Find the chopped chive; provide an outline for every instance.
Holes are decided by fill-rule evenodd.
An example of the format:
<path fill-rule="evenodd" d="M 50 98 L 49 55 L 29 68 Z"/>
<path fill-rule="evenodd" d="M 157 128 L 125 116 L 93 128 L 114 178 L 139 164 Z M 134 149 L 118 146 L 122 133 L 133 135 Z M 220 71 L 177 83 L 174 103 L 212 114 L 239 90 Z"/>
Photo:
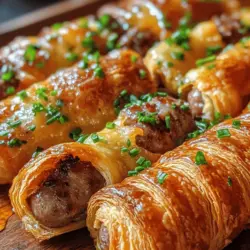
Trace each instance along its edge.
<path fill-rule="evenodd" d="M 10 82 L 13 78 L 15 74 L 13 70 L 8 68 L 9 67 L 6 67 L 6 71 L 2 73 L 1 79 L 6 82 Z"/>
<path fill-rule="evenodd" d="M 8 95 L 13 95 L 15 92 L 15 88 L 12 86 L 11 86 L 7 88 L 6 93 Z"/>
<path fill-rule="evenodd" d="M 171 57 L 174 59 L 182 61 L 184 60 L 185 56 L 183 52 L 175 51 L 173 52 L 171 52 Z"/>
<path fill-rule="evenodd" d="M 240 129 L 241 123 L 241 121 L 239 120 L 233 120 L 232 125 L 232 127 L 236 129 Z"/>
<path fill-rule="evenodd" d="M 15 121 L 9 122 L 6 123 L 8 124 L 10 128 L 17 128 L 18 127 L 23 123 L 19 120 Z"/>
<path fill-rule="evenodd" d="M 204 153 L 202 151 L 198 151 L 195 158 L 195 163 L 198 165 L 206 165 L 207 163 L 207 161 L 206 161 Z"/>
<path fill-rule="evenodd" d="M 173 110 L 177 108 L 177 105 L 174 103 L 172 103 L 171 107 Z"/>
<path fill-rule="evenodd" d="M 7 143 L 8 146 L 12 148 L 15 147 L 19 147 L 23 144 L 25 144 L 28 142 L 24 141 L 23 141 L 17 138 L 12 138 L 14 139 L 9 140 Z"/>
<path fill-rule="evenodd" d="M 138 148 L 134 148 L 129 151 L 129 155 L 132 157 L 136 157 L 140 152 L 140 150 Z"/>
<path fill-rule="evenodd" d="M 131 146 L 131 142 L 129 138 L 126 143 L 128 148 L 129 147 Z"/>
<path fill-rule="evenodd" d="M 63 26 L 63 23 L 56 22 L 58 23 L 55 23 L 51 26 L 53 30 L 57 31 L 58 30 Z"/>
<path fill-rule="evenodd" d="M 64 105 L 64 104 L 63 100 L 59 99 L 56 101 L 56 106 L 59 107 L 63 107 Z"/>
<path fill-rule="evenodd" d="M 211 64 L 207 66 L 207 69 L 211 70 L 212 69 L 216 67 L 216 65 L 215 64 Z"/>
<path fill-rule="evenodd" d="M 65 57 L 68 61 L 73 62 L 77 61 L 78 59 L 78 55 L 76 53 L 72 52 L 69 52 L 65 54 Z"/>
<path fill-rule="evenodd" d="M 7 136 L 9 133 L 9 131 L 0 131 L 0 136 Z"/>
<path fill-rule="evenodd" d="M 217 137 L 221 139 L 221 138 L 230 137 L 231 135 L 230 131 L 227 129 L 221 129 L 216 131 L 217 135 Z"/>
<path fill-rule="evenodd" d="M 55 96 L 59 93 L 55 90 L 52 90 L 50 93 L 51 96 Z"/>
<path fill-rule="evenodd" d="M 164 92 L 156 92 L 157 96 L 164 97 L 168 96 L 168 93 Z"/>
<path fill-rule="evenodd" d="M 117 38 L 118 40 L 119 36 L 117 33 L 112 33 L 108 38 L 106 45 L 107 49 L 109 50 L 113 50 L 116 46 Z"/>
<path fill-rule="evenodd" d="M 96 143 L 100 141 L 100 136 L 99 138 L 98 134 L 94 133 L 92 135 L 91 133 L 91 138 L 94 143 Z"/>
<path fill-rule="evenodd" d="M 207 63 L 215 61 L 216 57 L 216 56 L 213 55 L 211 56 L 197 60 L 196 62 L 196 66 L 199 67 Z"/>
<path fill-rule="evenodd" d="M 36 158 L 44 149 L 43 148 L 38 146 L 35 151 L 32 155 L 32 158 Z"/>
<path fill-rule="evenodd" d="M 142 166 L 137 166 L 135 169 L 135 171 L 140 172 L 144 170 L 145 168 Z"/>
<path fill-rule="evenodd" d="M 232 187 L 233 182 L 232 181 L 231 177 L 229 175 L 228 178 L 227 182 L 229 187 Z"/>
<path fill-rule="evenodd" d="M 38 88 L 36 91 L 36 95 L 37 95 L 39 99 L 44 99 L 42 100 L 48 101 L 47 93 L 48 89 L 44 87 L 40 87 L 42 88 Z"/>
<path fill-rule="evenodd" d="M 126 90 L 122 90 L 120 94 L 121 97 L 123 97 L 128 94 L 128 91 Z"/>
<path fill-rule="evenodd" d="M 38 47 L 34 45 L 29 45 L 26 49 L 24 55 L 24 57 L 26 61 L 31 63 L 35 61 L 36 57 L 36 55 Z"/>
<path fill-rule="evenodd" d="M 165 118 L 165 124 L 167 129 L 171 129 L 171 119 L 170 115 L 166 115 Z"/>
<path fill-rule="evenodd" d="M 69 121 L 68 117 L 64 115 L 60 115 L 59 119 L 57 120 L 62 124 L 63 124 Z"/>
<path fill-rule="evenodd" d="M 33 103 L 32 108 L 33 113 L 36 114 L 40 112 L 42 112 L 46 110 L 44 106 L 40 103 Z"/>
<path fill-rule="evenodd" d="M 116 123 L 111 122 L 107 122 L 106 124 L 106 128 L 110 129 L 114 129 L 116 125 L 114 124 Z"/>
<path fill-rule="evenodd" d="M 165 62 L 164 65 L 168 68 L 172 68 L 174 65 L 174 63 L 170 62 Z"/>
<path fill-rule="evenodd" d="M 141 166 L 145 161 L 146 159 L 145 158 L 141 156 L 136 162 L 136 164 Z"/>
<path fill-rule="evenodd" d="M 168 174 L 167 173 L 159 172 L 157 176 L 157 179 L 158 183 L 162 185 L 167 177 L 168 177 Z"/>
<path fill-rule="evenodd" d="M 135 170 L 130 170 L 132 171 L 128 171 L 128 176 L 134 176 L 138 174 L 139 173 Z"/>
<path fill-rule="evenodd" d="M 69 136 L 69 137 L 75 141 L 77 141 L 79 138 L 81 134 L 82 130 L 80 127 L 76 127 L 78 128 L 74 128 L 74 129 L 70 131 Z"/>
<path fill-rule="evenodd" d="M 147 74 L 145 70 L 141 69 L 140 68 L 139 73 L 140 79 L 145 79 L 146 78 L 146 74 Z"/>
<path fill-rule="evenodd" d="M 217 45 L 213 46 L 211 46 L 206 48 L 206 54 L 207 56 L 211 56 L 221 51 L 222 47 L 223 46 Z"/>
<path fill-rule="evenodd" d="M 131 55 L 131 60 L 134 64 L 138 59 L 139 58 L 135 55 Z"/>
<path fill-rule="evenodd" d="M 24 90 L 21 91 L 16 94 L 20 97 L 21 101 L 22 100 L 26 99 L 28 96 L 27 92 Z"/>
<path fill-rule="evenodd" d="M 180 107 L 180 109 L 184 111 L 188 111 L 189 110 L 189 106 L 185 104 L 182 104 Z"/>
<path fill-rule="evenodd" d="M 90 136 L 86 134 L 85 134 L 81 134 L 78 139 L 77 142 L 82 143 L 86 142 L 84 141 Z"/>
<path fill-rule="evenodd" d="M 127 147 L 122 147 L 121 150 L 122 153 L 128 152 L 129 151 Z"/>
<path fill-rule="evenodd" d="M 33 124 L 29 126 L 28 129 L 30 131 L 35 131 L 36 127 L 37 126 Z"/>
<path fill-rule="evenodd" d="M 144 161 L 142 165 L 144 168 L 148 168 L 151 167 L 152 163 L 150 160 L 145 160 L 147 161 Z"/>
<path fill-rule="evenodd" d="M 94 71 L 94 76 L 100 78 L 104 78 L 104 76 L 105 76 L 103 71 L 101 67 L 99 66 L 95 68 Z"/>

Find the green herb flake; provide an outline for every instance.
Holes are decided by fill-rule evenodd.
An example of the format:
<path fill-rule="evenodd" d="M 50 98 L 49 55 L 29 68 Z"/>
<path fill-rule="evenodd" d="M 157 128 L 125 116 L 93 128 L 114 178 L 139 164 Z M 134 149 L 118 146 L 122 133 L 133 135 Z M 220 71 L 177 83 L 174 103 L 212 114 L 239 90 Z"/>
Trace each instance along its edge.
<path fill-rule="evenodd" d="M 51 26 L 54 31 L 58 31 L 62 26 L 63 28 L 63 23 L 56 22 L 58 23 L 55 23 Z"/>
<path fill-rule="evenodd" d="M 44 149 L 43 148 L 38 146 L 35 151 L 32 155 L 32 158 L 36 158 Z"/>
<path fill-rule="evenodd" d="M 14 94 L 16 90 L 15 91 L 15 87 L 11 86 L 9 86 L 6 90 L 6 94 L 9 95 L 13 95 Z"/>
<path fill-rule="evenodd" d="M 146 159 L 145 158 L 141 156 L 136 162 L 136 164 L 140 166 L 144 163 Z"/>
<path fill-rule="evenodd" d="M 78 60 L 78 58 L 79 58 L 77 54 L 73 52 L 69 52 L 65 54 L 65 58 L 70 62 L 74 62 Z"/>
<path fill-rule="evenodd" d="M 121 150 L 122 153 L 125 153 L 129 151 L 130 150 L 126 147 L 122 147 Z"/>
<path fill-rule="evenodd" d="M 24 90 L 21 91 L 17 93 L 17 94 L 21 100 L 23 100 L 27 98 L 28 96 L 27 92 Z"/>
<path fill-rule="evenodd" d="M 129 147 L 131 146 L 131 140 L 129 138 L 126 143 L 128 148 Z"/>
<path fill-rule="evenodd" d="M 36 91 L 36 95 L 37 95 L 39 99 L 44 99 L 42 100 L 48 101 L 48 98 L 47 93 L 48 89 L 44 87 L 40 87 L 42 88 L 38 88 Z"/>
<path fill-rule="evenodd" d="M 95 68 L 94 71 L 94 76 L 100 78 L 104 78 L 105 75 L 101 67 L 99 66 Z"/>
<path fill-rule="evenodd" d="M 167 173 L 159 172 L 157 176 L 157 180 L 160 185 L 162 185 L 168 176 L 168 174 Z"/>
<path fill-rule="evenodd" d="M 197 60 L 196 62 L 196 66 L 199 67 L 200 67 L 207 63 L 215 61 L 216 57 L 217 56 L 213 55 L 211 56 Z"/>
<path fill-rule="evenodd" d="M 106 124 L 106 128 L 109 129 L 114 129 L 116 125 L 114 124 L 116 123 L 111 122 L 107 122 Z"/>
<path fill-rule="evenodd" d="M 145 79 L 147 75 L 146 71 L 144 69 L 140 69 L 139 71 L 139 75 L 140 79 Z"/>
<path fill-rule="evenodd" d="M 139 58 L 135 55 L 131 55 L 131 60 L 134 64 L 138 59 Z"/>
<path fill-rule="evenodd" d="M 229 187 L 232 187 L 233 184 L 232 179 L 229 175 L 228 178 L 227 183 Z"/>
<path fill-rule="evenodd" d="M 132 171 L 128 171 L 128 175 L 129 177 L 134 176 L 135 176 L 139 173 L 135 170 L 130 170 Z"/>
<path fill-rule="evenodd" d="M 27 62 L 32 63 L 35 61 L 38 47 L 34 45 L 29 45 L 26 49 L 24 54 L 24 58 Z"/>
<path fill-rule="evenodd" d="M 94 133 L 92 135 L 91 133 L 91 138 L 94 143 L 96 143 L 100 141 L 100 136 L 99 138 L 98 134 Z"/>
<path fill-rule="evenodd" d="M 236 129 L 240 129 L 241 125 L 241 121 L 239 120 L 233 120 L 232 123 L 232 127 Z"/>
<path fill-rule="evenodd" d="M 84 143 L 85 141 L 89 136 L 88 134 L 81 134 L 78 139 L 77 142 L 80 143 Z"/>
<path fill-rule="evenodd" d="M 171 129 L 171 119 L 170 115 L 166 115 L 165 118 L 165 124 L 167 129 Z"/>
<path fill-rule="evenodd" d="M 173 59 L 183 61 L 185 57 L 184 53 L 179 51 L 173 51 L 172 53 L 171 51 L 171 56 Z"/>
<path fill-rule="evenodd" d="M 79 138 L 81 134 L 82 130 L 80 127 L 76 127 L 78 128 L 74 128 L 74 129 L 70 131 L 69 136 L 72 140 L 77 141 Z"/>
<path fill-rule="evenodd" d="M 129 155 L 134 158 L 135 157 L 140 153 L 140 150 L 138 148 L 134 148 L 129 151 Z"/>
<path fill-rule="evenodd" d="M 221 51 L 222 50 L 222 46 L 218 45 L 214 45 L 216 46 L 211 46 L 206 48 L 206 54 L 208 57 L 213 55 Z"/>
<path fill-rule="evenodd" d="M 204 153 L 202 151 L 198 151 L 195 157 L 195 161 L 196 165 L 199 165 L 197 166 L 202 165 L 206 165 L 207 163 Z"/>
<path fill-rule="evenodd" d="M 6 123 L 8 124 L 10 128 L 15 128 L 19 127 L 22 123 L 20 120 L 15 120 L 17 121 L 10 121 Z"/>
<path fill-rule="evenodd" d="M 0 135 L 1 137 L 8 136 L 9 132 L 10 131 L 0 131 Z"/>
<path fill-rule="evenodd" d="M 30 131 L 35 131 L 36 127 L 37 126 L 33 124 L 29 126 L 28 129 Z"/>
<path fill-rule="evenodd" d="M 14 78 L 15 74 L 13 70 L 9 68 L 7 68 L 5 72 L 2 73 L 1 78 L 4 82 L 9 82 Z"/>
<path fill-rule="evenodd" d="M 23 141 L 17 138 L 12 138 L 14 139 L 9 140 L 7 143 L 8 146 L 12 148 L 15 147 L 20 147 L 22 145 L 28 143 L 25 141 Z"/>
<path fill-rule="evenodd" d="M 216 131 L 217 137 L 221 139 L 226 137 L 230 137 L 231 135 L 230 131 L 227 129 L 221 129 Z"/>

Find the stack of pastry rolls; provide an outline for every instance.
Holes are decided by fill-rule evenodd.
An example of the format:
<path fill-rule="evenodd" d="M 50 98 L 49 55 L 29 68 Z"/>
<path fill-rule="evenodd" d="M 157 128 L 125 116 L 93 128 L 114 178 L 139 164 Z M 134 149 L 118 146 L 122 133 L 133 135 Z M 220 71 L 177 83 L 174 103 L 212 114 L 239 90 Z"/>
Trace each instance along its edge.
<path fill-rule="evenodd" d="M 174 28 L 176 23 L 184 14 L 185 9 L 189 11 L 195 16 L 202 9 L 203 14 L 206 13 L 205 19 L 209 19 L 213 14 L 231 13 L 233 8 L 237 13 L 240 7 L 234 4 L 232 5 L 225 2 L 219 2 L 215 4 L 201 3 L 197 5 L 196 1 L 183 4 L 181 0 L 167 1 L 146 1 L 146 5 L 143 1 L 132 0 L 134 1 L 121 1 L 122 8 L 118 8 L 109 15 L 106 13 L 97 17 L 91 16 L 64 23 L 56 23 L 50 28 L 44 29 L 37 37 L 19 37 L 9 44 L 0 50 L 0 69 L 1 73 L 0 88 L 0 100 L 30 86 L 33 83 L 44 80 L 59 69 L 73 65 L 77 61 L 82 60 L 82 53 L 87 53 L 97 51 L 104 54 L 113 49 L 119 47 L 124 47 L 133 49 L 144 55 L 154 42 L 169 36 Z M 200 17 L 196 17 L 195 21 L 204 20 Z M 229 0 L 230 3 L 236 0 Z M 209 8 L 205 8 L 208 4 Z M 169 17 L 169 21 L 165 18 Z"/>
<path fill-rule="evenodd" d="M 81 127 L 85 134 L 97 131 L 103 128 L 108 120 L 116 119 L 116 111 L 113 106 L 113 103 L 122 90 L 126 90 L 131 94 L 140 95 L 146 92 L 156 92 L 156 85 L 150 80 L 150 76 L 139 55 L 132 51 L 122 50 L 120 51 L 114 51 L 102 58 L 89 58 L 88 66 L 85 70 L 80 64 L 52 75 L 48 80 L 33 85 L 29 88 L 12 97 L 6 99 L 0 103 L 0 139 L 1 143 L 0 170 L 0 184 L 10 183 L 23 165 L 31 158 L 33 154 L 54 145 L 64 142 L 73 141 L 69 136 L 70 131 L 76 127 Z M 130 59 L 136 57 L 136 62 Z M 118 107 L 122 107 L 122 101 Z"/>
<path fill-rule="evenodd" d="M 22 220 L 26 229 L 34 235 L 39 240 L 47 239 L 85 226 L 86 210 L 88 200 L 96 191 L 109 184 L 120 182 L 128 175 L 132 175 L 148 167 L 159 158 L 161 154 L 176 147 L 180 141 L 184 140 L 188 133 L 194 130 L 195 125 L 190 111 L 184 103 L 167 96 L 165 92 L 157 92 L 152 100 L 139 106 L 135 105 L 122 111 L 114 123 L 108 122 L 105 129 L 100 132 L 91 134 L 83 145 L 78 142 L 61 144 L 50 148 L 31 161 L 23 168 L 15 179 L 10 192 L 11 201 L 16 213 Z M 77 137 L 80 142 L 83 135 L 78 133 Z"/>
<path fill-rule="evenodd" d="M 92 236 L 95 240 L 98 249 L 146 249 L 175 249 L 207 249 L 220 250 L 229 244 L 244 228 L 249 223 L 250 211 L 249 183 L 250 177 L 250 112 L 248 108 L 243 114 L 236 118 L 228 120 L 216 126 L 201 136 L 185 143 L 176 149 L 163 155 L 152 168 L 143 171 L 135 177 L 125 179 L 122 183 L 102 189 L 93 196 L 89 202 L 87 224 Z"/>

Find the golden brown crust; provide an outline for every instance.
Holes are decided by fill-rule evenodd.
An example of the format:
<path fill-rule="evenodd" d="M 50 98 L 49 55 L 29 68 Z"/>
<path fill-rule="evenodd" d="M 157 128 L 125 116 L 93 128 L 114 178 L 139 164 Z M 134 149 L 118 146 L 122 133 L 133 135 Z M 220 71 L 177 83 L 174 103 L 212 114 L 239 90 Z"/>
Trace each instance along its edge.
<path fill-rule="evenodd" d="M 128 174 L 128 171 L 134 171 L 137 165 L 142 169 L 143 163 L 136 163 L 139 158 L 144 157 L 144 162 L 148 164 L 144 168 L 148 167 L 160 157 L 160 152 L 152 152 L 142 145 L 137 144 L 137 136 L 143 137 L 149 127 L 148 123 L 143 125 L 135 118 L 136 113 L 145 112 L 157 113 L 157 119 L 163 119 L 165 122 L 165 116 L 170 114 L 173 119 L 171 121 L 171 130 L 167 129 L 164 121 L 164 128 L 155 126 L 154 130 L 158 130 L 161 134 L 163 138 L 167 136 L 170 137 L 166 144 L 166 151 L 176 147 L 175 141 L 178 139 L 184 139 L 187 133 L 193 131 L 193 120 L 187 124 L 185 120 L 186 117 L 191 117 L 189 111 L 184 111 L 180 109 L 180 103 L 169 97 L 155 97 L 151 102 L 145 103 L 141 106 L 134 106 L 121 112 L 116 121 L 113 129 L 106 128 L 100 132 L 96 133 L 100 140 L 96 142 L 90 137 L 85 141 L 85 145 L 78 143 L 66 143 L 54 146 L 43 152 L 36 158 L 27 163 L 14 180 L 10 193 L 11 201 L 16 213 L 22 220 L 26 229 L 34 235 L 38 240 L 44 240 L 69 231 L 74 230 L 85 225 L 84 219 L 77 222 L 71 222 L 65 226 L 52 228 L 45 225 L 35 217 L 28 201 L 31 195 L 39 193 L 39 189 L 58 166 L 59 162 L 64 160 L 68 156 L 79 159 L 80 162 L 89 162 L 88 167 L 96 169 L 104 178 L 106 186 L 108 185 L 121 182 Z M 128 119 L 136 119 L 135 123 L 128 123 Z M 170 110 L 173 103 L 177 105 L 175 110 Z M 139 152 L 133 156 L 131 152 L 136 149 Z M 177 121 L 173 113 L 174 113 L 181 119 Z M 122 151 L 125 147 L 128 151 Z M 179 127 L 183 130 L 178 132 Z"/>
<path fill-rule="evenodd" d="M 153 167 L 144 171 L 135 177 L 125 179 L 122 183 L 105 188 L 95 194 L 89 202 L 87 224 L 92 235 L 98 244 L 98 231 L 103 224 L 108 230 L 110 244 L 109 249 L 174 249 L 210 249 L 217 250 L 222 249 L 235 237 L 240 233 L 249 222 L 250 210 L 249 187 L 249 166 L 250 156 L 249 152 L 250 138 L 250 115 L 249 110 L 235 119 L 241 123 L 239 127 L 232 126 L 234 120 L 228 120 L 216 126 L 198 138 L 185 143 L 178 148 L 163 155 Z M 217 133 L 223 130 L 228 130 L 231 135 L 230 137 L 218 138 Z M 196 157 L 199 151 L 203 153 L 206 162 L 200 165 Z"/>
<path fill-rule="evenodd" d="M 104 127 L 106 122 L 115 118 L 115 112 L 113 106 L 113 102 L 119 95 L 122 90 L 126 89 L 129 93 L 137 95 L 155 91 L 156 87 L 150 79 L 142 60 L 136 52 L 122 50 L 124 51 L 115 51 L 107 56 L 100 59 L 100 65 L 104 73 L 103 79 L 95 75 L 95 70 L 90 65 L 88 69 L 83 70 L 76 66 L 57 73 L 45 81 L 32 86 L 26 91 L 28 97 L 23 100 L 17 96 L 12 97 L 0 102 L 0 130 L 9 132 L 6 136 L 1 136 L 2 143 L 1 147 L 0 168 L 0 183 L 9 183 L 19 170 L 30 158 L 37 147 L 46 148 L 53 145 L 71 140 L 68 135 L 71 130 L 76 127 L 81 127 L 85 133 L 97 131 Z M 26 141 L 26 144 L 21 143 L 20 147 L 11 147 L 7 145 L 13 138 L 17 138 L 22 141 Z M 60 117 L 54 121 L 49 121 L 50 118 L 56 115 L 55 108 L 59 113 Z M 14 121 L 19 121 L 20 125 L 12 129 L 10 124 Z M 30 125 L 36 125 L 35 131 L 29 131 Z M 146 73 L 142 80 L 140 74 L 141 69 Z M 137 57 L 137 61 L 132 63 L 131 56 Z M 56 91 L 56 96 L 51 96 L 51 91 Z M 42 104 L 42 110 L 38 111 Z"/>

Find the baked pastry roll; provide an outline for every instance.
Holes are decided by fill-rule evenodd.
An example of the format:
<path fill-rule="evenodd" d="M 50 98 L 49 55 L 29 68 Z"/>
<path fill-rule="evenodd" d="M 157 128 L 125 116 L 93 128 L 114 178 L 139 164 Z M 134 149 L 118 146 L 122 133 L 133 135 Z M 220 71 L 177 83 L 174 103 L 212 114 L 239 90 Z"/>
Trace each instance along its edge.
<path fill-rule="evenodd" d="M 230 243 L 244 228 L 249 223 L 250 211 L 250 200 L 249 193 L 250 167 L 249 163 L 250 159 L 250 114 L 249 110 L 237 118 L 228 120 L 216 126 L 198 138 L 187 142 L 176 149 L 165 154 L 150 168 L 133 177 L 125 179 L 121 184 L 112 185 L 97 192 L 89 201 L 87 215 L 87 224 L 92 236 L 95 240 L 97 249 L 120 249 L 142 249 L 146 250 L 163 249 L 180 250 L 207 249 L 220 250 Z"/>
<path fill-rule="evenodd" d="M 181 26 L 165 41 L 160 42 L 159 44 L 151 48 L 147 53 L 144 60 L 154 80 L 167 89 L 169 93 L 176 96 L 179 94 L 178 91 L 184 80 L 184 77 L 188 71 L 195 67 L 199 59 L 212 56 L 218 54 L 228 44 L 237 42 L 249 32 L 249 28 L 248 22 L 250 22 L 250 9 L 243 9 L 237 17 L 224 15 L 219 17 L 215 17 L 209 21 L 201 22 L 191 29 L 190 25 L 186 24 Z"/>
<path fill-rule="evenodd" d="M 33 85 L 25 91 L 8 98 L 0 103 L 0 145 L 1 152 L 0 159 L 0 184 L 10 183 L 19 170 L 31 157 L 33 153 L 59 143 L 71 141 L 69 136 L 69 132 L 76 127 L 81 127 L 85 134 L 97 131 L 103 128 L 108 120 L 113 120 L 116 116 L 116 111 L 113 106 L 113 102 L 119 95 L 122 90 L 127 90 L 129 94 L 139 95 L 156 91 L 156 86 L 150 79 L 149 74 L 138 54 L 132 51 L 124 50 L 112 52 L 103 58 L 89 58 L 85 65 L 81 63 L 71 68 L 59 72 L 53 75 L 48 80 Z M 123 105 L 123 99 L 116 109 Z"/>
<path fill-rule="evenodd" d="M 34 235 L 38 240 L 44 240 L 69 231 L 85 226 L 86 211 L 87 203 L 92 194 L 107 185 L 120 182 L 128 175 L 132 175 L 148 167 L 159 158 L 161 154 L 176 147 L 180 141 L 183 141 L 188 133 L 194 130 L 195 125 L 190 111 L 183 108 L 184 103 L 169 97 L 164 97 L 162 92 L 158 92 L 156 97 L 140 106 L 135 105 L 122 111 L 114 123 L 109 122 L 101 132 L 90 135 L 84 144 L 76 143 L 66 143 L 54 146 L 43 152 L 36 158 L 27 163 L 14 180 L 10 193 L 11 202 L 16 213 L 21 219 L 26 229 Z"/>
<path fill-rule="evenodd" d="M 0 53 L 0 100 L 30 86 L 32 84 L 44 80 L 53 73 L 62 68 L 72 66 L 75 62 L 80 60 L 83 52 L 87 52 L 91 50 L 99 50 L 102 55 L 107 52 L 106 44 L 107 40 L 107 36 L 102 36 L 96 33 L 97 29 L 96 20 L 92 17 L 85 17 L 87 18 L 77 20 L 63 24 L 56 23 L 52 27 L 44 29 L 37 37 L 19 37 L 5 47 L 1 48 Z"/>

